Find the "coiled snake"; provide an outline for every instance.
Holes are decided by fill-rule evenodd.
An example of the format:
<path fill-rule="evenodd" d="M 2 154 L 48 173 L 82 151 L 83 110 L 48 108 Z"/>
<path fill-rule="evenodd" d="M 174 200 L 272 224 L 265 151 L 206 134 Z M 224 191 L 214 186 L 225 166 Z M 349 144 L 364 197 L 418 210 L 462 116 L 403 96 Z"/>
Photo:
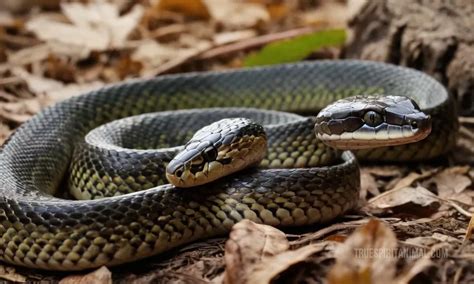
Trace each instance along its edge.
<path fill-rule="evenodd" d="M 347 151 L 342 153 L 324 145 L 313 133 L 314 123 L 319 137 L 329 144 L 344 148 L 357 148 L 356 155 L 367 160 L 412 161 L 428 159 L 445 153 L 454 145 L 457 120 L 452 101 L 443 87 L 433 79 L 417 71 L 385 64 L 360 61 L 319 61 L 233 71 L 171 75 L 142 81 L 132 81 L 108 87 L 70 99 L 47 108 L 20 127 L 2 148 L 0 155 L 0 261 L 35 268 L 58 270 L 78 270 L 106 265 L 115 265 L 147 257 L 191 241 L 225 233 L 242 218 L 276 226 L 300 226 L 330 221 L 356 205 L 359 191 L 359 170 L 353 154 Z M 260 165 L 194 188 L 182 189 L 163 183 L 166 170 L 148 147 L 171 147 L 173 143 L 184 143 L 190 131 L 227 116 L 234 117 L 245 116 L 265 124 L 268 137 L 268 151 Z M 393 139 L 393 145 L 402 143 L 419 129 L 429 129 L 425 121 L 412 116 L 407 104 L 423 110 L 422 119 L 431 118 L 431 134 L 419 142 L 403 145 L 365 149 L 364 142 L 383 147 L 385 138 Z M 151 188 L 143 191 L 96 200 L 71 200 L 54 197 L 68 184 L 78 192 L 87 191 L 87 197 L 101 197 L 100 189 L 109 193 Z M 104 125 L 101 131 L 87 135 L 95 144 L 107 140 L 114 145 L 100 151 L 97 144 L 84 145 L 84 137 L 89 131 L 107 122 L 128 116 L 167 110 L 175 111 L 126 119 L 115 126 Z M 292 112 L 313 116 L 307 117 L 248 109 L 192 110 L 180 110 L 213 107 L 252 107 Z M 130 145 L 144 149 L 137 151 L 148 160 L 145 164 L 157 166 L 155 172 L 135 163 L 137 152 L 127 149 Z M 182 175 L 184 170 L 196 169 L 200 162 L 195 161 L 190 164 L 175 165 L 169 173 Z M 366 96 L 357 102 L 347 98 L 314 118 L 318 111 L 333 101 L 353 96 Z M 174 149 L 158 154 L 165 158 L 177 153 Z M 73 153 L 78 151 L 84 160 L 73 159 Z M 209 151 L 205 157 L 215 157 L 219 154 Z M 70 182 L 63 177 L 72 175 Z M 381 101 L 373 105 L 372 99 Z"/>

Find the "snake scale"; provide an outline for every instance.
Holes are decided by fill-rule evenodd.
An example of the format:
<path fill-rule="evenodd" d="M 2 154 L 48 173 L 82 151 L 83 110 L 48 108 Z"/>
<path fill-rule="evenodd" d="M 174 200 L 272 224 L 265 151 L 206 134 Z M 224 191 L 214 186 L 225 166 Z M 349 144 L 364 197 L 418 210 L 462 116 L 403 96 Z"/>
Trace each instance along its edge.
<path fill-rule="evenodd" d="M 116 265 L 147 257 L 195 240 L 227 233 L 233 224 L 244 218 L 275 226 L 300 226 L 327 222 L 356 206 L 360 187 L 359 171 L 355 156 L 368 160 L 403 161 L 424 160 L 444 154 L 454 145 L 457 122 L 453 101 L 444 88 L 432 78 L 417 71 L 387 64 L 361 61 L 341 61 L 308 62 L 230 71 L 169 75 L 147 80 L 130 81 L 107 87 L 69 99 L 47 108 L 19 127 L 3 146 L 0 154 L 0 260 L 15 265 L 52 270 L 79 270 L 107 265 Z M 411 98 L 432 120 L 432 132 L 426 139 L 412 144 L 342 152 L 331 149 L 314 137 L 314 118 L 307 117 L 292 123 L 283 121 L 278 123 L 292 126 L 276 132 L 269 138 L 268 152 L 260 167 L 247 169 L 211 183 L 184 190 L 165 184 L 138 192 L 96 200 L 70 200 L 57 197 L 66 185 L 65 178 L 71 171 L 70 165 L 73 154 L 89 131 L 110 121 L 129 116 L 153 112 L 170 111 L 168 115 L 181 115 L 185 109 L 224 107 L 250 107 L 291 112 L 313 116 L 332 101 L 356 95 L 375 95 L 381 96 L 396 95 Z M 187 127 L 204 119 L 198 115 L 191 123 L 186 119 L 170 120 L 162 126 L 170 132 Z M 271 111 L 260 118 L 265 123 L 275 123 Z M 220 111 L 223 116 L 233 111 L 239 114 L 246 113 L 243 109 L 225 109 Z M 133 178 L 120 180 L 122 184 L 132 185 L 140 182 Z M 134 156 L 125 154 L 124 159 L 133 161 Z M 174 133 L 164 133 L 164 139 Z M 132 134 L 128 140 L 136 140 Z"/>

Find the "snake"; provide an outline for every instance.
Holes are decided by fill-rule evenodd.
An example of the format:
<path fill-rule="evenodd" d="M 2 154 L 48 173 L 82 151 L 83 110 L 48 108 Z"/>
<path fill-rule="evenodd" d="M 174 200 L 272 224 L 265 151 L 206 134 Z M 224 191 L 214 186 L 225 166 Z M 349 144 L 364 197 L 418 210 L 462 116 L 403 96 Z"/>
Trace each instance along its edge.
<path fill-rule="evenodd" d="M 357 160 L 405 162 L 428 160 L 448 153 L 454 147 L 458 122 L 453 98 L 437 80 L 419 71 L 389 64 L 355 60 L 321 60 L 242 69 L 165 75 L 154 78 L 130 80 L 73 97 L 46 108 L 19 127 L 5 142 L 0 151 L 0 260 L 14 265 L 47 270 L 79 270 L 124 264 L 158 254 L 194 241 L 227 234 L 234 224 L 243 219 L 278 227 L 319 225 L 332 221 L 358 205 L 360 186 L 360 172 Z M 202 170 L 226 169 L 227 164 L 232 165 L 230 175 L 212 176 L 213 181 L 200 183 Z M 191 176 L 196 185 L 188 188 L 167 183 L 167 178 L 178 182 L 184 175 Z M 240 153 L 241 158 L 252 158 L 245 166 L 229 163 Z M 252 150 L 267 145 L 265 154 Z M 69 195 L 90 198 L 92 200 L 77 200 Z M 241 148 L 233 147 L 238 141 Z"/>

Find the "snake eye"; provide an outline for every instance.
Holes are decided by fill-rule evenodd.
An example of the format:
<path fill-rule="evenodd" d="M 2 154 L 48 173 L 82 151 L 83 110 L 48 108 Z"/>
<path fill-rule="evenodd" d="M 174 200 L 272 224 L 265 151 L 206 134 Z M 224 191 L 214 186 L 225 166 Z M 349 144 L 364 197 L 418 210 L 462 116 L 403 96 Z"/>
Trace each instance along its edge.
<path fill-rule="evenodd" d="M 417 129 L 418 127 L 418 125 L 417 121 L 413 121 L 412 120 L 411 125 L 413 129 Z"/>
<path fill-rule="evenodd" d="M 182 177 L 181 176 L 183 173 L 183 167 L 179 167 L 175 172 L 174 174 L 178 177 Z"/>
<path fill-rule="evenodd" d="M 217 152 L 215 148 L 214 147 L 210 147 L 206 149 L 205 149 L 203 153 L 203 157 L 204 157 L 206 161 L 212 161 L 216 160 L 217 156 Z"/>
<path fill-rule="evenodd" d="M 367 111 L 364 116 L 363 118 L 366 124 L 372 127 L 378 126 L 379 125 L 383 122 L 383 120 L 382 116 L 378 113 L 374 111 Z"/>

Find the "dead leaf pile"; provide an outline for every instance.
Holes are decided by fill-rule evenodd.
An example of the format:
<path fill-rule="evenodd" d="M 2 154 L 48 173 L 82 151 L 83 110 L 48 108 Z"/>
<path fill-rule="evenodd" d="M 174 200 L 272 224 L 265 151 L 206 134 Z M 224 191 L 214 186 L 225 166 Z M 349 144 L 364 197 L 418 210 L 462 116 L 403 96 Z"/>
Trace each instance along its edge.
<path fill-rule="evenodd" d="M 456 238 L 451 239 L 446 235 L 438 234 L 428 247 L 426 240 L 400 242 L 391 227 L 398 231 L 403 228 L 402 224 L 393 220 L 386 222 L 380 220 L 372 219 L 368 221 L 358 221 L 341 224 L 336 224 L 307 235 L 298 241 L 289 242 L 281 231 L 269 226 L 256 224 L 247 220 L 242 221 L 234 226 L 225 246 L 225 273 L 215 278 L 213 282 L 236 283 L 304 283 L 318 282 L 326 279 L 328 283 L 408 283 L 416 277 L 426 277 L 430 267 L 436 267 L 442 265 L 442 261 L 448 259 L 453 253 L 448 242 L 460 243 Z M 341 240 L 341 232 L 350 236 Z M 357 228 L 354 232 L 351 228 Z"/>
<path fill-rule="evenodd" d="M 0 19 L 0 145 L 13 129 L 47 105 L 107 84 L 135 77 L 149 77 L 174 71 L 184 71 L 236 67 L 240 66 L 239 51 L 259 47 L 267 43 L 310 32 L 316 28 L 345 25 L 348 15 L 345 11 L 345 5 L 337 2 L 323 5 L 325 10 L 338 9 L 340 20 L 335 22 L 326 14 L 319 11 L 323 7 L 317 3 L 307 6 L 294 1 L 226 0 L 180 0 L 108 1 L 102 0 L 74 1 L 45 0 L 41 1 L 22 0 L 1 2 Z M 229 54 L 236 54 L 230 62 L 222 62 L 216 59 Z M 191 63 L 197 60 L 206 61 L 205 67 L 193 67 Z"/>

